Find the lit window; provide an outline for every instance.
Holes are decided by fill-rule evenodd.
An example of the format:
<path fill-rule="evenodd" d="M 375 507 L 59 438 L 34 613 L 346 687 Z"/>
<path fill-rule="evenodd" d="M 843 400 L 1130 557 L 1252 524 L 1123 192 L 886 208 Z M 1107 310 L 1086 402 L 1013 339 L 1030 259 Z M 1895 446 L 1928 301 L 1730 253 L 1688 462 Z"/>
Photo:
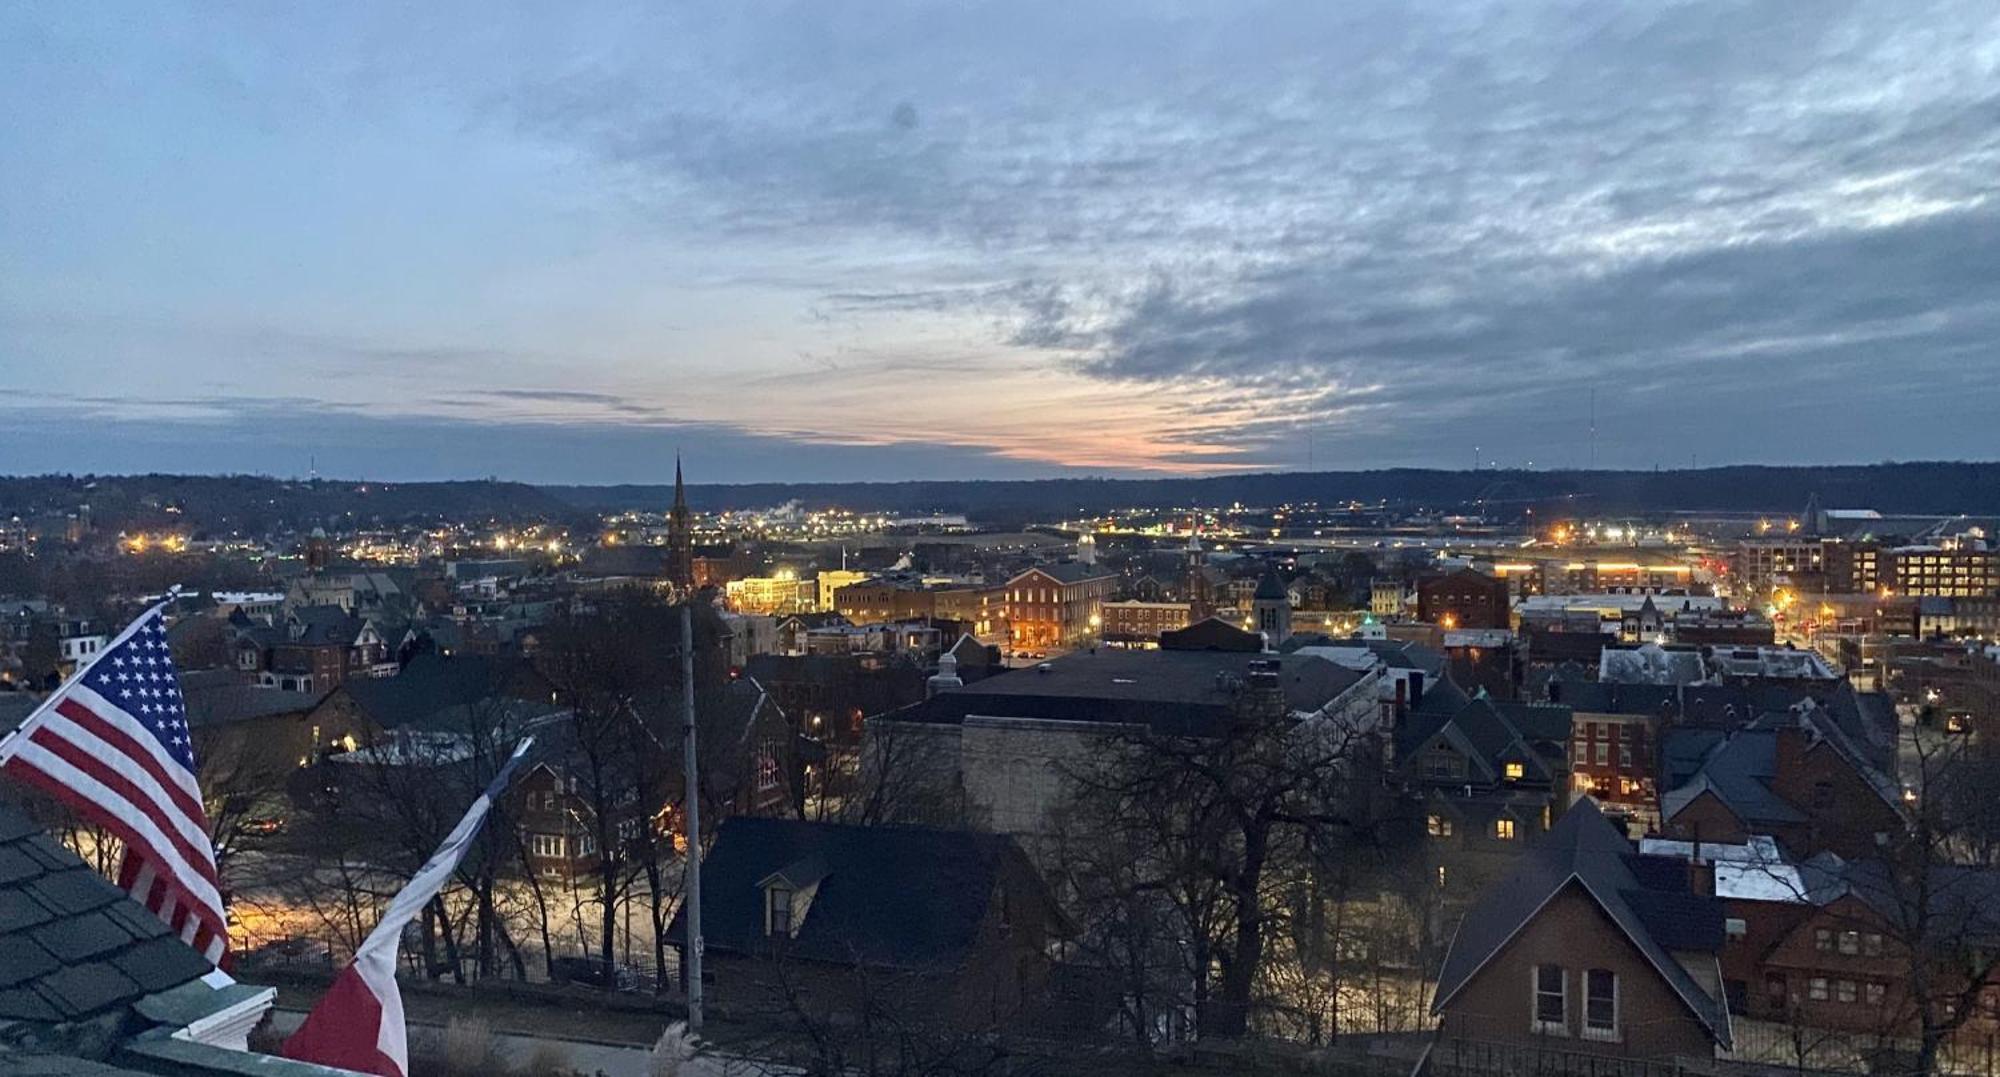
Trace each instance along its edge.
<path fill-rule="evenodd" d="M 1513 819 L 1496 819 L 1494 825 L 1494 836 L 1500 840 L 1513 840 L 1516 835 L 1516 825 Z"/>
<path fill-rule="evenodd" d="M 1560 965 L 1544 964 L 1534 968 L 1532 1027 L 1537 1032 L 1559 1035 L 1567 1035 L 1566 985 L 1565 971 Z"/>
<path fill-rule="evenodd" d="M 1510 762 L 1505 764 L 1504 771 L 1506 778 L 1510 780 L 1518 780 L 1524 777 L 1524 765 L 1519 762 Z"/>
<path fill-rule="evenodd" d="M 1427 820 L 1427 830 L 1431 837 L 1451 837 L 1453 832 L 1453 825 L 1451 820 L 1438 814 L 1430 814 Z"/>
<path fill-rule="evenodd" d="M 1588 1038 L 1616 1039 L 1618 1034 L 1618 989 L 1616 973 L 1603 969 L 1590 969 L 1586 974 L 1586 1000 L 1584 1032 Z"/>

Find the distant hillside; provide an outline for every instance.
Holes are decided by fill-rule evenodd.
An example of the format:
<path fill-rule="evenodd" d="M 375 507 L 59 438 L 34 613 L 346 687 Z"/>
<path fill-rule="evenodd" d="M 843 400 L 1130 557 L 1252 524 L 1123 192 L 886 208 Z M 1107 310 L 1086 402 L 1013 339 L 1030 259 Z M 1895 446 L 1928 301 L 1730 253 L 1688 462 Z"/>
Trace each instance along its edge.
<path fill-rule="evenodd" d="M 1410 469 L 1342 472 L 1283 472 L 1190 479 L 1064 479 L 1019 481 L 690 485 L 689 503 L 701 510 L 764 507 L 797 500 L 811 507 L 839 505 L 896 511 L 964 512 L 973 516 L 1080 513 L 1130 506 L 1222 505 L 1236 501 L 1257 506 L 1308 500 L 1329 503 L 1351 500 L 1444 508 L 1487 502 L 1516 505 L 1568 501 L 1602 512 L 1693 510 L 1758 511 L 1800 509 L 1812 493 L 1827 507 L 1868 507 L 1894 513 L 2000 513 L 2000 463 L 1925 462 L 1853 466 L 1790 467 L 1748 466 L 1658 471 L 1453 471 Z M 547 487 L 555 495 L 590 511 L 662 507 L 672 499 L 670 486 Z"/>
<path fill-rule="evenodd" d="M 1929 462 L 1827 467 L 1735 467 L 1662 471 L 1451 471 L 1408 469 L 1343 472 L 1292 472 L 1201 478 L 703 485 L 689 487 L 690 502 L 699 510 L 762 508 L 796 500 L 810 507 L 839 506 L 896 512 L 960 512 L 982 521 L 1017 522 L 1131 506 L 1273 505 L 1289 501 L 1355 501 L 1449 510 L 1481 504 L 1509 513 L 1533 505 L 1570 505 L 1578 512 L 1798 511 L 1813 494 L 1827 507 L 1868 507 L 1891 513 L 2000 515 L 2000 463 Z M 178 522 L 193 530 L 217 534 L 330 525 L 362 526 L 443 520 L 580 521 L 607 511 L 667 508 L 673 492 L 666 486 L 537 486 L 499 481 L 388 483 L 321 480 L 302 482 L 250 476 L 0 476 L 0 520 L 69 511 L 87 503 L 99 528 L 151 527 Z"/>
<path fill-rule="evenodd" d="M 28 520 L 48 512 L 66 513 L 88 504 L 93 522 L 101 530 L 181 524 L 200 532 L 260 534 L 275 529 L 486 519 L 565 519 L 579 515 L 574 506 L 533 485 L 495 481 L 387 483 L 330 480 L 294 481 L 252 476 L 137 475 L 131 476 L 58 476 L 0 477 L 0 521 L 16 515 Z"/>

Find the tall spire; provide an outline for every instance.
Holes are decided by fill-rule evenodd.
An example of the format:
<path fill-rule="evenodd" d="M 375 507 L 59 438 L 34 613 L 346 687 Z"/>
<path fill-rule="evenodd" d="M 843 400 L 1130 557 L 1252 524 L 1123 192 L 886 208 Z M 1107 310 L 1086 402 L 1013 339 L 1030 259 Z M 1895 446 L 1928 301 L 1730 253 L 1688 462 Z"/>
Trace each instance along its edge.
<path fill-rule="evenodd" d="M 674 501 L 668 519 L 668 578 L 682 596 L 691 594 L 694 586 L 693 571 L 691 512 L 687 506 L 680 454 L 676 452 Z"/>

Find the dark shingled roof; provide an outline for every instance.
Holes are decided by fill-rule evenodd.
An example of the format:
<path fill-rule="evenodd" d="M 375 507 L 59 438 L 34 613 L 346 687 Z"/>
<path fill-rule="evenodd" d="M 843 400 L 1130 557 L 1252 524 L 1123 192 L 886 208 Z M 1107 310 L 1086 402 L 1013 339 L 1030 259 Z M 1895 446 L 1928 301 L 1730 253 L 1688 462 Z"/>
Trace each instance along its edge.
<path fill-rule="evenodd" d="M 1275 565 L 1268 565 L 1264 572 L 1253 595 L 1253 600 L 1262 601 L 1275 601 L 1286 600 L 1288 596 L 1286 585 L 1279 575 Z"/>
<path fill-rule="evenodd" d="M 1807 815 L 1772 791 L 1769 784 L 1776 774 L 1776 732 L 1745 729 L 1714 745 L 1694 775 L 1686 782 L 1662 796 L 1662 815 L 1669 820 L 1705 792 L 1715 795 L 1744 824 L 1753 827 L 1805 822 Z"/>
<path fill-rule="evenodd" d="M 373 721 L 385 729 L 426 727 L 462 728 L 467 708 L 492 702 L 496 719 L 503 714 L 510 720 L 522 720 L 556 709 L 555 705 L 513 698 L 512 690 L 532 684 L 535 676 L 524 664 L 483 656 L 445 656 L 429 654 L 416 657 L 397 676 L 382 678 L 348 678 L 340 688 Z"/>
<path fill-rule="evenodd" d="M 1571 730 L 1571 711 L 1567 706 L 1494 700 L 1482 693 L 1453 710 L 1447 708 L 1453 692 L 1427 692 L 1423 704 L 1437 703 L 1416 708 L 1396 728 L 1394 738 L 1398 760 L 1406 765 L 1442 732 L 1470 748 L 1491 777 L 1497 779 L 1506 763 L 1522 762 L 1538 780 L 1551 781 L 1563 767 Z"/>
<path fill-rule="evenodd" d="M 212 684 L 198 688 L 186 686 L 184 679 L 183 690 L 189 724 L 195 727 L 219 725 L 282 714 L 303 713 L 313 708 L 319 698 L 316 694 L 290 691 L 250 684 Z"/>
<path fill-rule="evenodd" d="M 1276 667 L 1290 710 L 1317 711 L 1365 675 L 1311 655 L 1249 655 L 1211 651 L 1105 651 L 1073 652 L 1033 668 L 1001 673 L 888 714 L 890 720 L 958 724 L 969 716 L 978 716 L 1145 725 L 1162 734 L 1212 735 L 1230 715 L 1254 661 Z"/>
<path fill-rule="evenodd" d="M 1170 651 L 1212 651 L 1242 653 L 1257 653 L 1264 650 L 1264 641 L 1261 634 L 1243 629 L 1218 617 L 1211 616 L 1183 628 L 1161 632 L 1158 643 L 1160 649 Z"/>
<path fill-rule="evenodd" d="M 724 821 L 703 864 L 703 935 L 707 950 L 748 954 L 765 952 L 771 943 L 764 930 L 764 883 L 775 875 L 817 880 L 817 889 L 793 940 L 785 947 L 787 957 L 911 969 L 957 967 L 973 944 L 1006 860 L 1032 872 L 1019 848 L 1008 838 L 992 834 L 911 827 L 864 827 L 775 818 L 735 817 Z M 677 913 L 667 932 L 671 942 L 685 943 L 684 913 Z"/>
<path fill-rule="evenodd" d="M 1674 951 L 1713 952 L 1723 944 L 1721 903 L 1688 891 L 1684 864 L 1662 866 L 1641 855 L 1587 797 L 1566 812 L 1554 828 L 1522 856 L 1518 867 L 1500 882 L 1485 889 L 1461 921 L 1438 979 L 1431 1012 L 1437 1013 L 1531 922 L 1545 904 L 1568 886 L 1579 886 L 1604 912 L 1722 1047 L 1731 1046 L 1731 1025 L 1722 999 L 1708 994 L 1675 957 Z"/>
<path fill-rule="evenodd" d="M 0 1019 L 62 1025 L 113 1013 L 145 997 L 198 979 L 212 970 L 209 962 L 169 933 L 162 922 L 11 806 L 0 804 Z"/>

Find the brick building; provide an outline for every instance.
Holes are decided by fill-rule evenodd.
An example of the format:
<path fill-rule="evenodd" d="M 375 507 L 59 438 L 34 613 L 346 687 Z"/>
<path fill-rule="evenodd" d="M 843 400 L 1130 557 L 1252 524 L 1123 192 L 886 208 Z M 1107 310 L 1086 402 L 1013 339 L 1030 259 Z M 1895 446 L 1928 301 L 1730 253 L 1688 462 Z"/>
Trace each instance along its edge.
<path fill-rule="evenodd" d="M 1117 580 L 1116 574 L 1080 562 L 1035 566 L 1009 579 L 1005 586 L 1006 617 L 1014 649 L 1043 649 L 1072 647 L 1096 637 L 1101 627 L 1102 605 L 1112 596 Z"/>
<path fill-rule="evenodd" d="M 1101 637 L 1106 643 L 1132 645 L 1157 645 L 1162 634 L 1187 627 L 1190 622 L 1191 606 L 1184 602 L 1154 602 L 1126 600 L 1106 602 L 1101 606 L 1102 626 Z"/>
<path fill-rule="evenodd" d="M 1724 910 L 1714 898 L 1692 892 L 1684 864 L 1642 854 L 1586 799 L 1572 808 L 1503 881 L 1487 889 L 1462 920 L 1439 973 L 1432 1009 L 1440 1025 L 1421 1071 L 1443 1077 L 1496 1072 L 1618 1073 L 1617 1060 L 1664 1062 L 1710 1058 L 1733 1043 L 1731 1023 L 1721 990 L 1718 958 L 1724 939 Z"/>
<path fill-rule="evenodd" d="M 1417 586 L 1418 620 L 1452 629 L 1507 629 L 1511 627 L 1511 598 L 1507 582 L 1469 569 L 1460 569 L 1420 581 Z"/>

